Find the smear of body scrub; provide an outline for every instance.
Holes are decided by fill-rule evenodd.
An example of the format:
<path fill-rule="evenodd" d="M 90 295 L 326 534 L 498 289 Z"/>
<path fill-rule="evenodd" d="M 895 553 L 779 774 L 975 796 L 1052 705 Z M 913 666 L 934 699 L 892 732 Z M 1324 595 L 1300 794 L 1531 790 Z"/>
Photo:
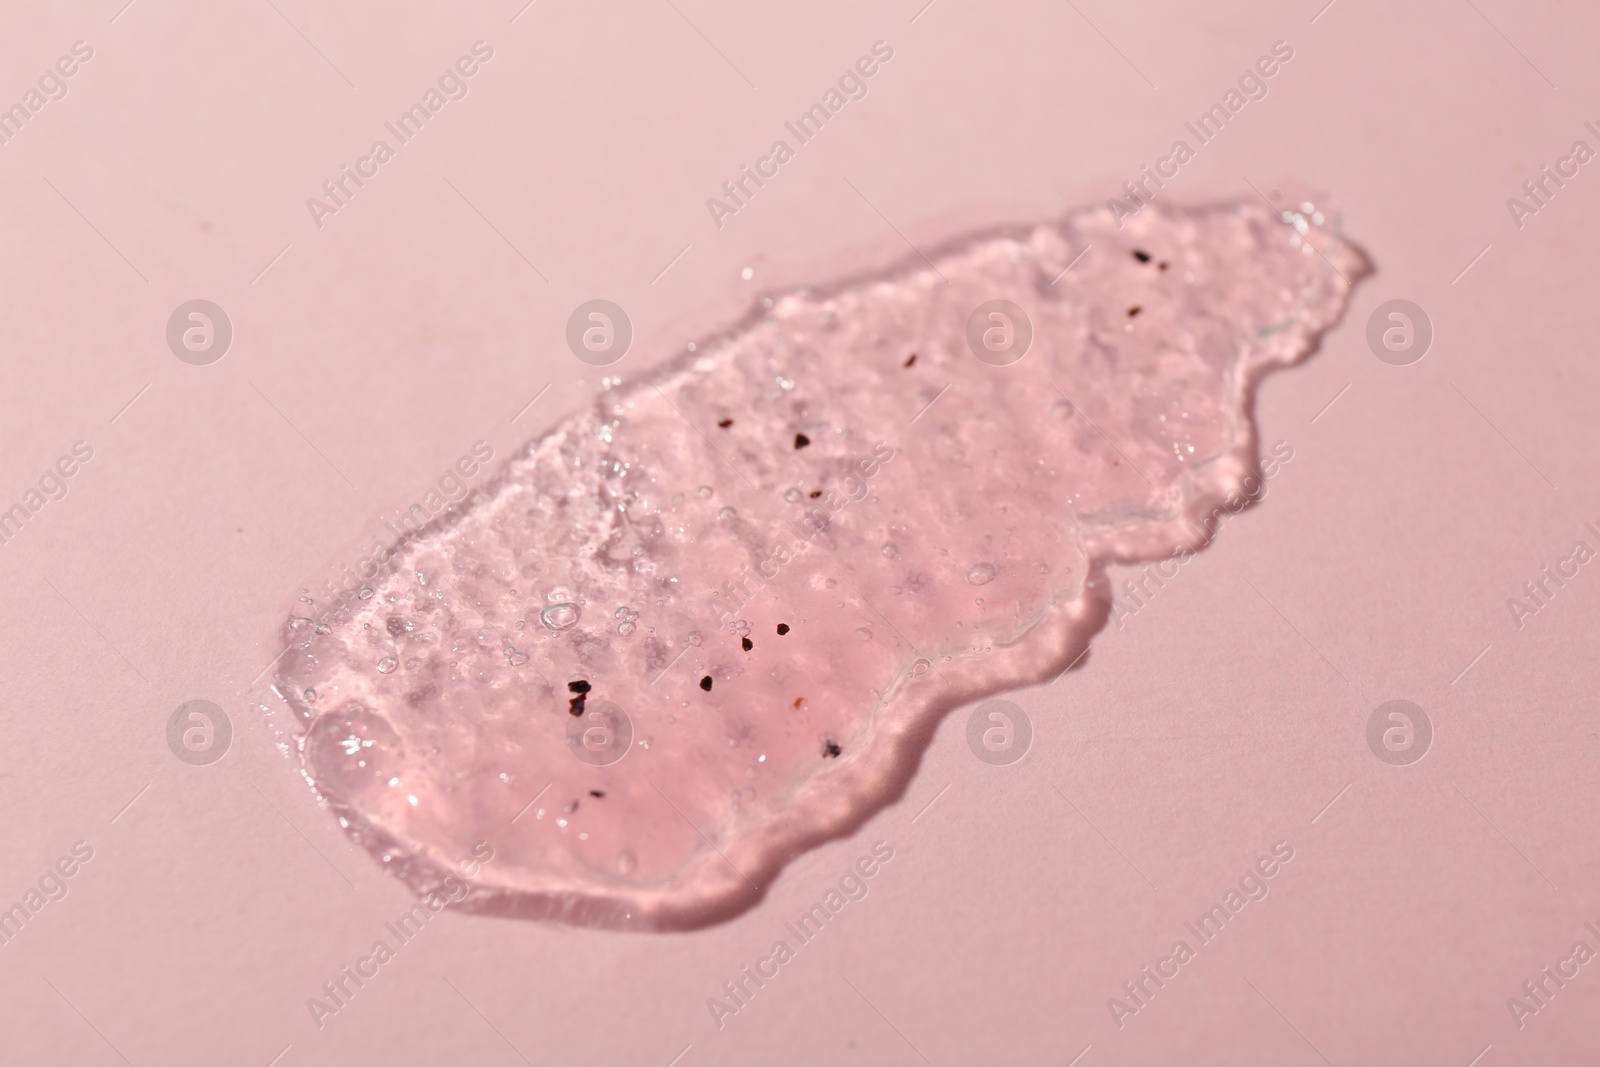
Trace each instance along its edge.
<path fill-rule="evenodd" d="M 485 491 L 397 546 L 385 572 L 313 625 L 292 623 L 276 687 L 296 715 L 306 775 L 350 833 L 418 891 L 432 888 L 487 841 L 495 860 L 474 868 L 468 909 L 643 930 L 701 925 L 750 905 L 796 852 L 850 829 L 900 794 L 941 712 L 991 693 L 1052 677 L 1080 654 L 1106 614 L 1101 568 L 1197 548 L 1196 522 L 1251 495 L 1256 451 L 1250 393 L 1263 372 L 1301 359 L 1338 317 L 1367 263 L 1311 205 L 1253 201 L 1180 211 L 1149 206 L 1119 229 L 1104 209 L 978 238 L 878 277 L 766 299 L 747 321 L 639 380 L 608 386 L 593 407 L 516 453 Z"/>

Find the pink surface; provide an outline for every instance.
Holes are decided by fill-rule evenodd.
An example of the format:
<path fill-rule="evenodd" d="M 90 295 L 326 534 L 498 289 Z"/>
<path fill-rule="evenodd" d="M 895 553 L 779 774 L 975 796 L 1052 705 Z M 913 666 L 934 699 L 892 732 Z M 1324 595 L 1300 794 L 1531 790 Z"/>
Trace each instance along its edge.
<path fill-rule="evenodd" d="M 595 11 L 554 4 L 328 11 L 281 2 L 239 8 L 121 1 L 12 16 L 0 48 L 0 101 L 19 100 L 80 39 L 94 52 L 0 149 L 6 362 L 0 504 L 53 494 L 0 549 L 4 573 L 0 903 L 40 903 L 0 952 L 2 1058 L 17 1063 L 658 1063 L 1107 1063 L 1578 1063 L 1587 1055 L 1600 986 L 1573 943 L 1600 949 L 1597 855 L 1588 844 L 1595 771 L 1588 676 L 1600 606 L 1573 543 L 1600 548 L 1591 348 L 1592 168 L 1571 161 L 1585 128 L 1593 16 L 1491 4 L 1171 7 L 814 6 L 764 13 L 683 2 Z M 633 374 L 742 314 L 753 293 L 889 263 L 981 224 L 1046 217 L 1120 193 L 1281 39 L 1295 54 L 1159 194 L 1172 203 L 1241 196 L 1298 178 L 1329 194 L 1378 269 L 1309 363 L 1267 380 L 1256 403 L 1259 438 L 1290 447 L 1266 498 L 1166 581 L 1126 598 L 1079 668 L 1056 683 L 1010 693 L 1034 724 L 1031 751 L 1009 767 L 981 763 L 966 744 L 966 707 L 945 718 L 903 800 L 785 868 L 761 903 L 732 921 L 682 935 L 635 935 L 441 912 L 390 933 L 417 901 L 340 832 L 244 697 L 274 658 L 293 589 L 356 560 L 482 438 L 502 456 L 597 395 L 602 375 L 566 351 L 567 314 L 597 296 L 629 310 Z M 705 204 L 881 39 L 895 58 L 720 229 Z M 305 205 L 482 39 L 494 55 L 319 228 Z M 163 335 L 173 308 L 196 297 L 217 302 L 233 321 L 232 349 L 210 367 L 180 363 Z M 1433 321 L 1432 350 L 1411 367 L 1379 362 L 1364 338 L 1368 315 L 1391 298 L 1415 301 Z M 1423 707 L 1434 727 L 1428 756 L 1401 768 L 1368 750 L 1368 717 L 1396 697 Z M 208 767 L 174 758 L 167 720 L 186 700 L 213 700 L 232 717 L 232 748 Z M 1180 938 L 1194 955 L 1120 1026 L 1106 1003 L 1147 967 L 1169 973 Z M 864 866 L 875 873 L 810 941 L 786 927 Z M 377 968 L 338 1012 L 314 1022 L 306 1000 L 360 966 Z M 778 966 L 744 1008 L 715 1018 L 706 1004 L 744 971 Z M 1210 942 L 1187 930 L 1233 887 L 1240 909 Z M 1545 164 L 1569 174 L 1534 202 L 1522 188 Z M 1541 978 L 1554 994 L 1542 1007 L 1522 987 Z"/>

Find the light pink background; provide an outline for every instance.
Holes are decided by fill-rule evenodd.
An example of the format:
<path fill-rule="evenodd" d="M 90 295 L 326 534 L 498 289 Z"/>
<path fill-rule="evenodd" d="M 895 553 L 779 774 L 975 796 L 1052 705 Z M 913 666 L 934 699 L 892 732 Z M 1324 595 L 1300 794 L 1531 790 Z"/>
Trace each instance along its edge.
<path fill-rule="evenodd" d="M 79 38 L 96 50 L 69 88 L 0 150 L 1 505 L 10 506 L 78 438 L 95 457 L 0 553 L 0 904 L 9 905 L 80 838 L 96 856 L 0 955 L 0 1060 L 22 1064 L 592 1064 L 1068 1064 L 1445 1064 L 1575 1063 L 1592 1057 L 1600 965 L 1589 966 L 1519 1033 L 1504 1003 L 1599 921 L 1593 671 L 1600 573 L 1590 566 L 1519 632 L 1504 602 L 1599 519 L 1593 291 L 1600 181 L 1590 165 L 1519 233 L 1503 202 L 1600 118 L 1591 48 L 1600 20 L 1571 6 L 1347 1 L 1285 4 L 985 4 L 816 2 L 779 9 L 697 0 L 572 3 L 363 4 L 97 0 L 8 12 L 0 46 L 0 100 L 11 102 Z M 1104 198 L 1156 157 L 1277 38 L 1296 57 L 1163 194 L 1172 200 L 1241 195 L 1293 178 L 1330 192 L 1379 268 L 1311 363 L 1271 379 L 1258 399 L 1261 438 L 1295 447 L 1269 495 L 1062 681 L 1018 694 L 1038 734 L 1027 758 L 1007 769 L 980 765 L 965 748 L 963 711 L 945 721 L 905 801 L 790 866 L 762 904 L 732 923 L 685 935 L 627 935 L 446 914 L 318 1031 L 304 1002 L 410 901 L 320 810 L 246 698 L 299 586 L 351 560 L 480 436 L 502 454 L 594 396 L 599 376 L 566 353 L 561 329 L 575 304 L 602 295 L 627 307 L 638 331 L 626 376 L 743 310 L 758 291 L 901 255 L 940 240 L 967 224 L 1044 216 Z M 703 202 L 879 38 L 896 50 L 872 86 L 719 232 Z M 880 838 L 897 854 L 870 887 L 719 1033 L 704 1004 Z M 1105 1002 L 1279 839 L 1296 857 L 1220 937 L 1119 1032 Z M 479 38 L 496 53 L 455 101 L 319 232 L 303 204 Z M 1408 369 L 1380 364 L 1362 339 L 1370 310 L 1394 296 L 1417 301 L 1436 325 L 1432 352 Z M 1394 696 L 1420 703 L 1437 730 L 1432 752 L 1408 769 L 1380 764 L 1363 739 L 1368 713 Z M 236 327 L 232 351 L 206 369 L 180 364 L 162 339 L 170 310 L 195 296 L 219 302 Z M 163 734 L 173 708 L 198 697 L 226 707 L 237 734 L 223 761 L 200 769 L 174 760 Z"/>

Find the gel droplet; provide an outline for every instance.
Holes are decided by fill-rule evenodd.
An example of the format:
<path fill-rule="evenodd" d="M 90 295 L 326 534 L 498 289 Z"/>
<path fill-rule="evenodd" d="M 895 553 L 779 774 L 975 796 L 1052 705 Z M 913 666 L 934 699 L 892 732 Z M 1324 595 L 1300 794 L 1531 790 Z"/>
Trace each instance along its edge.
<path fill-rule="evenodd" d="M 296 607 L 274 682 L 284 694 L 316 690 L 318 702 L 291 701 L 303 769 L 348 833 L 409 887 L 425 893 L 486 839 L 496 851 L 459 907 L 576 923 L 650 929 L 702 926 L 746 907 L 793 856 L 872 814 L 921 757 L 916 743 L 957 691 L 973 698 L 1057 677 L 1104 617 L 1103 567 L 1197 550 L 1229 500 L 1259 485 L 1251 395 L 1262 376 L 1311 352 L 1369 267 L 1326 204 L 1285 218 L 1253 198 L 1185 211 L 1152 204 L 1119 221 L 1100 207 L 1040 225 L 993 230 L 869 278 L 842 262 L 841 281 L 777 294 L 731 327 L 709 322 L 693 350 L 608 389 L 592 405 L 521 449 L 449 521 L 398 543 L 370 598 Z M 533 589 L 540 624 L 520 666 L 505 635 L 528 607 L 511 589 Z M 613 613 L 604 626 L 578 627 L 579 606 Z M 791 507 L 789 489 L 826 498 Z M 1002 330 L 983 305 L 1005 300 Z M 1032 338 L 1027 351 L 1001 351 L 1020 335 Z M 637 609 L 652 621 L 627 633 Z"/>
<path fill-rule="evenodd" d="M 548 606 L 540 611 L 540 621 L 548 629 L 554 631 L 560 631 L 568 629 L 577 623 L 580 615 L 577 605 L 570 602 L 560 602 Z"/>

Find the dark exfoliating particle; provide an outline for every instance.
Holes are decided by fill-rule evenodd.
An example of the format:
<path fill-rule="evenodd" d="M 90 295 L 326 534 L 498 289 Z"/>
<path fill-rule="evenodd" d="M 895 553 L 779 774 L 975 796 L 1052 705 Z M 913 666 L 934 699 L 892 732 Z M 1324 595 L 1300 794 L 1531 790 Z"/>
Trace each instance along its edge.
<path fill-rule="evenodd" d="M 708 692 L 711 691 L 713 684 L 713 680 L 711 676 L 707 675 L 702 678 L 699 683 L 701 689 Z"/>
<path fill-rule="evenodd" d="M 903 367 L 908 368 L 913 366 L 917 358 L 917 353 L 913 352 L 909 356 L 903 363 Z"/>
<path fill-rule="evenodd" d="M 733 424 L 733 420 L 730 418 L 725 418 L 718 421 L 717 425 L 721 428 L 730 428 Z"/>
<path fill-rule="evenodd" d="M 742 648 L 746 651 L 751 651 L 753 648 L 753 642 L 747 637 L 743 637 L 741 640 Z"/>
<path fill-rule="evenodd" d="M 1131 318 L 1135 317 L 1141 312 L 1142 308 L 1140 305 L 1129 306 L 1127 310 L 1127 316 Z"/>
<path fill-rule="evenodd" d="M 842 749 L 833 739 L 829 739 L 824 742 L 823 751 L 825 757 L 836 758 L 841 754 Z"/>
<path fill-rule="evenodd" d="M 1158 270 L 1164 271 L 1168 269 L 1169 265 L 1167 261 L 1162 261 L 1158 263 Z"/>
<path fill-rule="evenodd" d="M 785 623 L 781 623 L 777 625 L 776 630 L 777 634 L 781 636 L 789 633 L 790 629 L 789 625 Z"/>
<path fill-rule="evenodd" d="M 820 498 L 823 494 L 823 490 L 812 490 L 809 495 L 811 499 L 815 499 Z"/>
<path fill-rule="evenodd" d="M 576 694 L 569 703 L 569 713 L 575 717 L 581 717 L 584 713 L 587 694 L 591 691 L 591 684 L 586 680 L 577 680 L 568 682 L 569 692 Z"/>
<path fill-rule="evenodd" d="M 595 790 L 590 790 L 589 795 L 596 798 L 604 798 L 605 794 L 603 791 Z"/>
<path fill-rule="evenodd" d="M 1150 254 L 1142 250 L 1135 249 L 1132 253 L 1133 257 L 1140 263 L 1146 263 L 1150 262 L 1151 258 Z"/>
<path fill-rule="evenodd" d="M 794 440 L 794 447 L 796 450 L 801 449 L 809 445 L 811 441 L 809 437 L 802 433 L 796 433 Z"/>
<path fill-rule="evenodd" d="M 591 691 L 592 687 L 590 683 L 586 680 L 576 680 L 568 683 L 568 688 L 570 692 L 580 694 L 585 694 Z"/>

